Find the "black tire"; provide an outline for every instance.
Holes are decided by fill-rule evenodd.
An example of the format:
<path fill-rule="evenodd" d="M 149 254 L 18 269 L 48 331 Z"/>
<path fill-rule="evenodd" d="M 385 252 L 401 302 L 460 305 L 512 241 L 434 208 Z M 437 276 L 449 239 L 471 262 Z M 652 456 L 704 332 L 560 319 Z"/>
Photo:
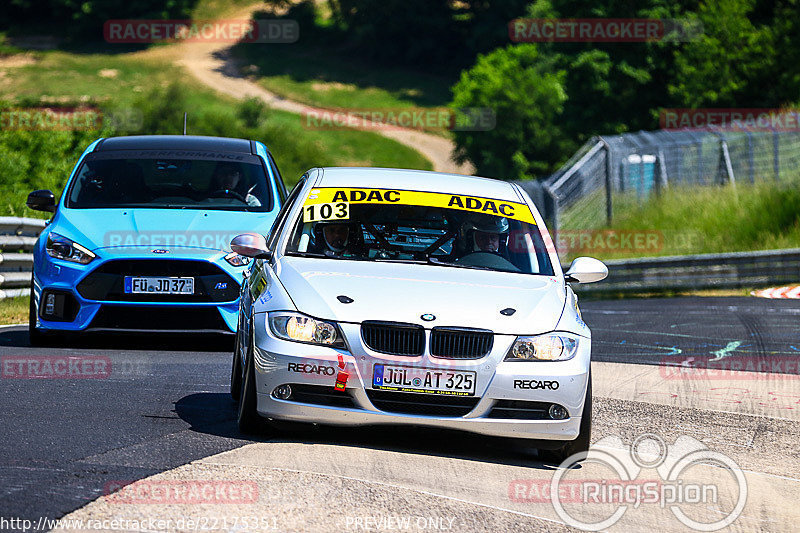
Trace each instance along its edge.
<path fill-rule="evenodd" d="M 263 432 L 265 426 L 264 421 L 257 412 L 257 393 L 255 379 L 255 373 L 253 351 L 252 326 L 251 328 L 250 342 L 248 343 L 243 380 L 240 388 L 241 392 L 239 401 L 237 422 L 240 432 L 247 434 L 257 434 Z"/>
<path fill-rule="evenodd" d="M 241 337 L 241 328 L 237 328 L 236 337 L 233 353 L 231 373 L 230 392 L 233 401 L 237 403 L 240 401 L 241 394 L 242 372 L 241 358 L 239 356 Z"/>
<path fill-rule="evenodd" d="M 545 461 L 560 464 L 575 453 L 588 452 L 590 446 L 591 436 L 592 414 L 592 379 L 590 373 L 580 426 L 579 435 L 575 440 L 569 441 L 559 448 L 551 450 L 540 450 L 540 457 Z"/>

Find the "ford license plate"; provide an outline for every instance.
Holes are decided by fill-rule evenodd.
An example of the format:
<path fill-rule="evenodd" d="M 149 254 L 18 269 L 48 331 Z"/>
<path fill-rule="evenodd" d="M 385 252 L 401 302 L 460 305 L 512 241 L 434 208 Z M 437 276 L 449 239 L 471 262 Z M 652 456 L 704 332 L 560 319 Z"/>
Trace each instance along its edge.
<path fill-rule="evenodd" d="M 125 276 L 124 291 L 127 294 L 194 294 L 194 277 L 143 277 Z"/>

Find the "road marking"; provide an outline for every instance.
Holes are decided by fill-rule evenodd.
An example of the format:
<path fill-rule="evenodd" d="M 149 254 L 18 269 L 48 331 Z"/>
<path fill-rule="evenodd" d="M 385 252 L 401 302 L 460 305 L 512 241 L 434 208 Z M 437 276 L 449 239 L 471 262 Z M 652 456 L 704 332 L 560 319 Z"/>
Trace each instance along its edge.
<path fill-rule="evenodd" d="M 728 355 L 741 345 L 743 343 L 740 341 L 729 342 L 726 347 L 720 350 L 709 352 L 716 357 L 708 361 L 718 361 L 722 359 Z"/>

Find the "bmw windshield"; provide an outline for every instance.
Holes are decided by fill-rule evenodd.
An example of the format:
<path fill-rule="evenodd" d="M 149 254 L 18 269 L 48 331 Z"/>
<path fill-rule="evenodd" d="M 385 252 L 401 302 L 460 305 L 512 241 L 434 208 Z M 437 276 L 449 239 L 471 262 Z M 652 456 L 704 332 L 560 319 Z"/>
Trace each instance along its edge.
<path fill-rule="evenodd" d="M 351 189 L 345 191 L 320 188 L 313 190 L 294 226 L 286 250 L 286 255 L 365 261 L 380 261 L 427 264 L 450 267 L 530 274 L 553 275 L 553 270 L 541 234 L 526 204 L 486 199 L 410 191 Z"/>
<path fill-rule="evenodd" d="M 256 156 L 238 155 L 232 160 L 222 158 L 215 160 L 181 158 L 137 157 L 127 152 L 108 152 L 99 154 L 90 154 L 82 164 L 68 192 L 67 207 L 76 208 L 146 207 L 163 208 L 183 208 L 246 211 L 272 211 L 273 199 L 264 168 Z"/>

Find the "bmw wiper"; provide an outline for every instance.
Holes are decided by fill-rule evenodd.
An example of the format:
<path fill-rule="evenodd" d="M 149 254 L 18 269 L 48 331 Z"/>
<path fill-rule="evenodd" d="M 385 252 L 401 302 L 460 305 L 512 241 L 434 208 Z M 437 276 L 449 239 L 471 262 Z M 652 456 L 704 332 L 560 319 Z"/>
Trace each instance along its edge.
<path fill-rule="evenodd" d="M 467 269 L 483 270 L 490 271 L 496 271 L 496 269 L 481 266 L 460 264 L 455 262 L 443 261 L 437 258 L 432 256 L 427 256 L 427 263 L 438 266 L 444 266 Z"/>
<path fill-rule="evenodd" d="M 290 256 L 305 257 L 323 258 L 330 259 L 343 259 L 343 257 L 330 253 L 331 254 L 312 252 L 288 252 L 287 250 L 286 255 Z"/>

